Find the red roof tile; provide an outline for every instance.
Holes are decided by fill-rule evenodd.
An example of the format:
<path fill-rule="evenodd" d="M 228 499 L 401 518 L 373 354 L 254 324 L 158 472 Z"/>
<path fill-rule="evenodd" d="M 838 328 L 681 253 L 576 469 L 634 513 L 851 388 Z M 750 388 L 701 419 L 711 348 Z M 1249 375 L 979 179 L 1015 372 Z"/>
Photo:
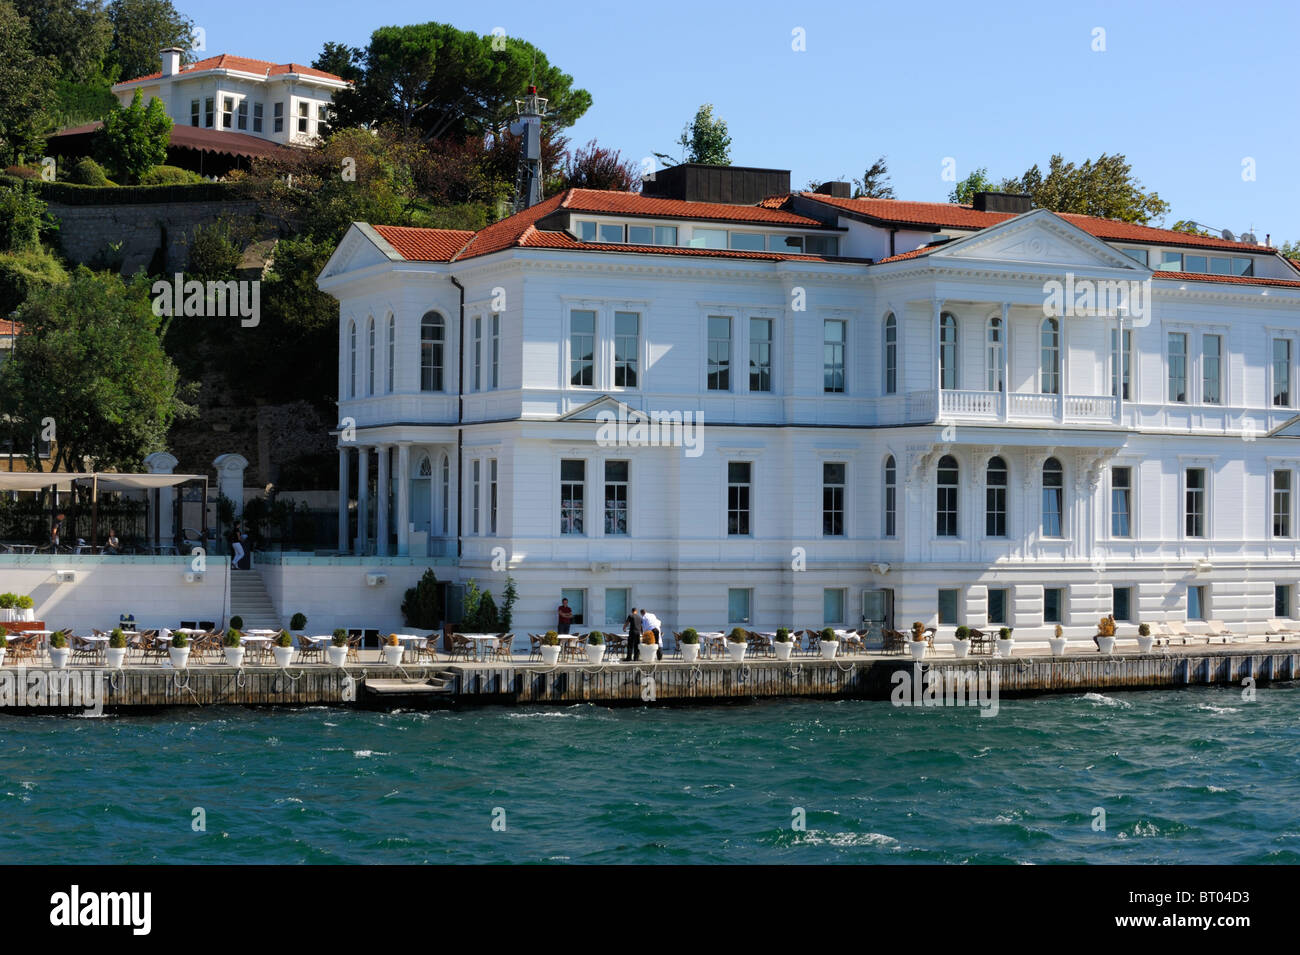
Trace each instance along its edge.
<path fill-rule="evenodd" d="M 18 323 L 12 321 L 8 319 L 0 319 L 0 337 L 8 338 L 10 336 L 21 333 L 22 326 Z"/>
<path fill-rule="evenodd" d="M 1300 288 L 1300 280 L 1293 280 L 1277 279 L 1249 276 L 1239 276 L 1163 271 L 1155 271 L 1152 278 L 1175 281 L 1189 280 L 1193 281 L 1293 288 Z"/>
<path fill-rule="evenodd" d="M 219 54 L 182 67 L 177 75 L 223 69 L 255 74 L 274 76 L 291 73 L 339 81 L 343 80 L 340 76 L 307 66 L 293 63 L 277 64 L 267 61 L 226 54 Z M 118 85 L 162 78 L 161 71 L 121 82 Z"/>
<path fill-rule="evenodd" d="M 469 243 L 476 233 L 465 230 L 434 229 L 410 227 L 377 225 L 373 227 L 405 260 L 418 261 L 448 262 Z"/>
<path fill-rule="evenodd" d="M 209 153 L 217 153 L 254 158 L 272 158 L 293 153 L 293 148 L 258 136 L 242 133 L 177 124 L 173 124 L 169 132 L 168 146 L 178 148 L 186 148 Z M 102 126 L 102 120 L 62 130 L 47 137 L 53 148 L 63 142 L 73 149 L 82 138 L 91 135 Z"/>

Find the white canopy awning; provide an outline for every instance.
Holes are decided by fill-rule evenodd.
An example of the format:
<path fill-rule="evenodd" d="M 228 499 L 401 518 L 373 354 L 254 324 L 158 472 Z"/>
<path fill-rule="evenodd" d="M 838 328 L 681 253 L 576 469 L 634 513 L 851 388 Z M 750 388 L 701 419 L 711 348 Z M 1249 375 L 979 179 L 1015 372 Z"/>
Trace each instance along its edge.
<path fill-rule="evenodd" d="M 38 491 L 56 486 L 59 491 L 69 491 L 73 482 L 91 484 L 97 480 L 99 491 L 143 490 L 174 486 L 190 481 L 201 481 L 206 479 L 206 475 L 184 474 L 137 474 L 102 472 L 0 472 L 0 491 Z"/>
<path fill-rule="evenodd" d="M 89 473 L 59 472 L 0 472 L 0 490 L 17 491 L 38 491 L 55 486 L 61 491 L 69 491 L 72 481 L 80 479 L 89 479 L 94 476 Z"/>
<path fill-rule="evenodd" d="M 188 481 L 201 481 L 206 479 L 205 475 L 183 474 L 138 474 L 102 473 L 82 476 L 77 480 L 97 479 L 99 491 L 116 491 L 150 489 L 175 486 Z"/>

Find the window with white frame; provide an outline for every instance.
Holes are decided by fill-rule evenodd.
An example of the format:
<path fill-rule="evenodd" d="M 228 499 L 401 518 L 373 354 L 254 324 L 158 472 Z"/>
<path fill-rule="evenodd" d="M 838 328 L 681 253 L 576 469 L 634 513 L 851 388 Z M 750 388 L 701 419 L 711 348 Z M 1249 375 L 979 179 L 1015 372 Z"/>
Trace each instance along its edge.
<path fill-rule="evenodd" d="M 441 530 L 444 535 L 450 533 L 449 517 L 450 513 L 450 456 L 444 453 L 441 460 Z"/>
<path fill-rule="evenodd" d="M 823 596 L 823 626 L 833 627 L 837 625 L 842 626 L 846 621 L 846 591 L 842 588 L 825 588 Z"/>
<path fill-rule="evenodd" d="M 958 623 L 959 590 L 947 588 L 937 590 L 937 599 L 938 621 L 939 625 L 954 625 Z"/>
<path fill-rule="evenodd" d="M 630 610 L 630 588 L 605 588 L 605 623 L 607 627 L 615 629 L 621 628 L 629 616 Z"/>
<path fill-rule="evenodd" d="M 425 392 L 439 392 L 443 390 L 443 376 L 446 323 L 444 317 L 436 311 L 430 311 L 423 316 L 421 322 L 420 350 L 421 374 L 421 390 Z"/>
<path fill-rule="evenodd" d="M 310 131 L 309 127 L 310 121 L 310 104 L 304 101 L 298 101 L 298 108 L 297 131 L 302 134 L 308 134 Z"/>
<path fill-rule="evenodd" d="M 1292 340 L 1285 338 L 1273 338 L 1272 343 L 1272 359 L 1271 366 L 1272 388 L 1272 405 L 1276 407 L 1291 407 L 1292 403 L 1291 393 L 1292 375 Z"/>
<path fill-rule="evenodd" d="M 482 391 L 482 357 L 483 335 L 483 322 L 481 316 L 475 316 L 472 323 L 472 350 L 471 354 L 473 391 Z"/>
<path fill-rule="evenodd" d="M 498 511 L 498 459 L 492 457 L 488 462 L 488 533 L 493 536 L 497 535 L 498 523 L 497 519 Z"/>
<path fill-rule="evenodd" d="M 1044 463 L 1042 473 L 1042 533 L 1044 537 L 1058 538 L 1063 536 L 1064 477 L 1062 465 L 1055 457 L 1051 457 Z"/>
<path fill-rule="evenodd" d="M 1207 617 L 1207 588 L 1203 585 L 1189 585 L 1187 589 L 1188 607 L 1187 616 L 1189 621 L 1204 621 Z"/>
<path fill-rule="evenodd" d="M 367 395 L 374 395 L 375 391 L 376 345 L 376 323 L 372 316 L 368 321 L 367 330 L 367 352 L 368 356 L 367 375 Z"/>
<path fill-rule="evenodd" d="M 501 346 L 500 333 L 500 314 L 492 313 L 490 317 L 490 356 L 491 364 L 490 387 L 494 389 L 499 388 L 500 376 L 500 350 Z"/>
<path fill-rule="evenodd" d="M 1056 624 L 1064 622 L 1063 617 L 1065 594 L 1063 588 L 1044 588 L 1044 623 Z"/>
<path fill-rule="evenodd" d="M 727 592 L 728 608 L 728 624 L 747 624 L 751 622 L 752 590 L 747 588 L 729 588 Z"/>
<path fill-rule="evenodd" d="M 1111 396 L 1120 396 L 1123 401 L 1131 401 L 1132 339 L 1132 329 L 1124 329 L 1121 338 L 1117 329 L 1111 329 L 1110 334 L 1112 359 L 1111 360 Z M 1122 349 L 1119 344 L 1121 340 Z"/>
<path fill-rule="evenodd" d="M 730 373 L 732 342 L 732 318 L 727 316 L 710 315 L 707 319 L 708 346 L 707 359 L 707 389 L 711 391 L 727 391 L 731 389 Z"/>
<path fill-rule="evenodd" d="M 986 390 L 993 392 L 1003 392 L 1003 369 L 1005 345 L 1003 323 L 1001 317 L 995 316 L 988 320 L 986 335 Z"/>
<path fill-rule="evenodd" d="M 883 361 L 883 392 L 890 395 L 897 393 L 898 351 L 898 330 L 895 315 L 891 312 L 885 317 L 884 328 Z"/>
<path fill-rule="evenodd" d="M 629 532 L 628 524 L 629 504 L 629 461 L 606 461 L 604 466 L 605 476 L 604 532 L 608 536 L 626 536 Z"/>
<path fill-rule="evenodd" d="M 841 320 L 824 320 L 824 366 L 823 370 L 824 384 L 824 393 L 843 393 L 845 389 L 845 359 L 847 322 Z"/>
<path fill-rule="evenodd" d="M 348 338 L 349 366 L 349 373 L 348 396 L 354 399 L 357 395 L 357 331 L 355 321 L 350 320 Z"/>
<path fill-rule="evenodd" d="M 1202 338 L 1201 363 L 1201 372 L 1202 388 L 1201 401 L 1205 404 L 1223 404 L 1222 363 L 1222 336 L 1218 334 L 1204 334 Z"/>
<path fill-rule="evenodd" d="M 284 130 L 284 102 L 275 102 L 273 105 L 273 132 L 280 133 Z"/>
<path fill-rule="evenodd" d="M 999 456 L 994 456 L 988 463 L 986 469 L 986 536 L 1001 538 L 1008 536 L 1007 511 L 1008 471 L 1005 460 Z"/>
<path fill-rule="evenodd" d="M 1040 370 L 1039 381 L 1041 394 L 1057 395 L 1061 393 L 1061 357 L 1060 324 L 1057 318 L 1045 318 L 1040 327 Z"/>
<path fill-rule="evenodd" d="M 939 460 L 936 475 L 936 537 L 958 537 L 958 516 L 959 468 L 956 459 L 950 455 L 945 455 Z"/>
<path fill-rule="evenodd" d="M 1127 622 L 1132 621 L 1132 587 L 1112 587 L 1112 616 L 1117 621 Z"/>
<path fill-rule="evenodd" d="M 214 97 L 205 97 L 204 104 L 205 128 L 214 128 L 215 102 Z"/>
<path fill-rule="evenodd" d="M 727 467 L 728 482 L 727 491 L 727 536 L 747 536 L 751 534 L 752 462 L 728 462 Z"/>
<path fill-rule="evenodd" d="M 1274 584 L 1274 614 L 1276 619 L 1285 620 L 1293 618 L 1294 601 L 1293 596 L 1293 586 L 1289 584 Z"/>
<path fill-rule="evenodd" d="M 1202 538 L 1206 537 L 1207 475 L 1205 468 L 1185 468 L 1184 474 L 1185 496 L 1184 519 L 1184 535 L 1188 538 Z"/>
<path fill-rule="evenodd" d="M 1180 332 L 1169 332 L 1167 336 L 1167 401 L 1171 403 L 1184 403 L 1188 402 L 1187 391 L 1187 334 Z"/>
<path fill-rule="evenodd" d="M 596 314 L 594 310 L 579 309 L 571 311 L 570 318 L 569 351 L 569 381 L 572 386 L 591 387 L 594 383 L 594 354 L 595 348 Z"/>
<path fill-rule="evenodd" d="M 884 503 L 883 526 L 882 532 L 884 537 L 891 538 L 896 536 L 897 473 L 895 457 L 891 455 L 886 458 L 884 469 Z"/>
<path fill-rule="evenodd" d="M 387 326 L 387 351 L 386 374 L 386 393 L 394 393 L 395 375 L 395 345 L 396 333 L 394 316 L 390 315 Z"/>
<path fill-rule="evenodd" d="M 1276 538 L 1288 538 L 1292 536 L 1293 483 L 1292 476 L 1293 472 L 1289 469 L 1273 469 L 1272 474 L 1272 536 Z"/>
<path fill-rule="evenodd" d="M 613 383 L 616 388 L 637 388 L 639 381 L 640 323 L 640 313 L 628 311 L 615 311 L 614 316 L 614 368 Z"/>
<path fill-rule="evenodd" d="M 196 127 L 200 127 L 201 117 L 200 99 L 193 99 L 191 102 L 191 126 Z"/>
<path fill-rule="evenodd" d="M 478 458 L 471 461 L 471 533 L 477 536 L 480 532 L 481 484 L 481 462 Z"/>
<path fill-rule="evenodd" d="M 226 130 L 232 128 L 232 122 L 235 105 L 235 101 L 233 97 L 229 96 L 222 96 L 222 102 L 221 125 Z"/>
<path fill-rule="evenodd" d="M 940 373 L 940 388 L 946 390 L 954 390 L 959 387 L 957 321 L 954 315 L 945 311 L 940 317 L 939 343 Z"/>
<path fill-rule="evenodd" d="M 823 475 L 823 535 L 834 537 L 845 536 L 845 511 L 846 465 L 842 462 L 823 462 L 822 469 Z"/>
<path fill-rule="evenodd" d="M 990 588 L 987 592 L 987 623 L 991 625 L 1003 625 L 1007 624 L 1008 590 L 1004 588 Z"/>
<path fill-rule="evenodd" d="M 771 318 L 750 318 L 749 325 L 750 336 L 749 341 L 749 392 L 754 393 L 766 393 L 772 391 L 772 366 L 773 322 Z"/>
<path fill-rule="evenodd" d="M 580 536 L 584 534 L 585 490 L 585 461 L 578 459 L 561 460 L 560 509 L 561 525 L 560 534 L 565 535 Z"/>
<path fill-rule="evenodd" d="M 1111 536 L 1117 538 L 1128 538 L 1132 536 L 1132 468 L 1128 466 L 1113 466 L 1111 470 Z"/>
<path fill-rule="evenodd" d="M 249 104 L 247 98 L 241 98 L 238 104 L 237 113 L 237 129 L 246 131 L 248 128 Z"/>
<path fill-rule="evenodd" d="M 264 131 L 264 104 L 260 102 L 253 103 L 253 133 L 261 133 Z"/>

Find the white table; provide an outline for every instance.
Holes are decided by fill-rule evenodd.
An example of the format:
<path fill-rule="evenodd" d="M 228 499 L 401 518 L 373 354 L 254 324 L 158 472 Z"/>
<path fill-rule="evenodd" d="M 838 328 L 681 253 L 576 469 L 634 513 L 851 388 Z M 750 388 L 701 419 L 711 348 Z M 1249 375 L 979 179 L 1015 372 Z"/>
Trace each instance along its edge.
<path fill-rule="evenodd" d="M 38 642 L 38 646 L 43 649 L 47 647 L 49 637 L 56 631 L 44 630 L 25 630 L 21 632 L 21 636 L 35 636 L 39 638 Z"/>
<path fill-rule="evenodd" d="M 496 634 L 489 634 L 477 633 L 475 634 L 458 634 L 464 638 L 473 641 L 475 646 L 475 659 L 486 659 L 486 651 L 489 647 L 494 648 L 498 646 L 499 636 Z"/>
<path fill-rule="evenodd" d="M 187 628 L 179 628 L 173 631 L 174 633 L 178 633 L 190 636 L 205 634 L 207 631 L 201 629 Z"/>

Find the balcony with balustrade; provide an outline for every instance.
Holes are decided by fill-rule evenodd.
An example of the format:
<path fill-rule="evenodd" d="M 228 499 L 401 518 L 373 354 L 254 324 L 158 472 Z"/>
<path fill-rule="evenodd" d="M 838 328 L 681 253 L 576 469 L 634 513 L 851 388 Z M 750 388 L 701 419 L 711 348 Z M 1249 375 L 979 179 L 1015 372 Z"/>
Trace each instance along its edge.
<path fill-rule="evenodd" d="M 966 421 L 1059 424 L 1119 424 L 1120 406 L 1115 396 L 962 390 L 945 390 L 939 392 L 938 419 L 945 421 Z"/>

